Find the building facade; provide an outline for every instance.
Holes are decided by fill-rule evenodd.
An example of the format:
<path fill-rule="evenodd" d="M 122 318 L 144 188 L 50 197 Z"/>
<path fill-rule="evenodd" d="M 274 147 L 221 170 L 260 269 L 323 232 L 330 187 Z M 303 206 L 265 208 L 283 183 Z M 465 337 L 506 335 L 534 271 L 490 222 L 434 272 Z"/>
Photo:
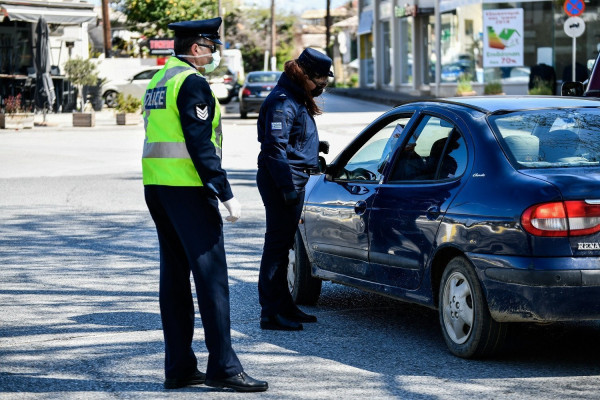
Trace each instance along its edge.
<path fill-rule="evenodd" d="M 572 79 L 573 51 L 575 55 L 577 78 L 582 78 L 600 50 L 600 25 L 598 21 L 599 0 L 570 0 L 567 6 L 563 0 L 543 1 L 501 2 L 494 0 L 415 0 L 411 5 L 397 0 L 361 0 L 359 4 L 359 29 L 360 86 L 418 94 L 454 96 L 458 80 L 469 79 L 476 93 L 483 94 L 486 82 L 501 82 L 505 94 L 526 94 L 529 89 L 531 68 L 541 64 L 550 66 L 556 77 L 555 93 L 562 81 Z M 581 19 L 585 25 L 583 33 L 575 39 L 567 35 L 565 25 L 572 26 L 569 13 Z M 439 21 L 439 38 L 436 34 L 436 21 Z M 441 61 L 436 63 L 438 53 Z"/>

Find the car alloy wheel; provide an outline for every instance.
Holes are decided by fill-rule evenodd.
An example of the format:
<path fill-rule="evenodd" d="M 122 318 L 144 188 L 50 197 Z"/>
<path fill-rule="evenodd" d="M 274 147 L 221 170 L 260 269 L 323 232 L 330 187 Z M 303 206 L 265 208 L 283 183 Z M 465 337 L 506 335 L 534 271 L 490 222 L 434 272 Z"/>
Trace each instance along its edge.
<path fill-rule="evenodd" d="M 311 305 L 316 304 L 320 296 L 322 284 L 322 280 L 311 276 L 311 266 L 300 232 L 297 231 L 292 249 L 290 250 L 289 255 L 287 275 L 288 287 L 293 299 L 296 304 Z"/>
<path fill-rule="evenodd" d="M 446 331 L 451 340 L 458 344 L 462 344 L 467 341 L 472 330 L 472 326 L 474 318 L 472 291 L 468 281 L 460 272 L 454 272 L 446 281 L 443 293 L 443 319 Z"/>
<path fill-rule="evenodd" d="M 454 258 L 449 261 L 443 273 L 440 286 L 438 303 L 440 324 L 445 341 L 449 349 L 454 355 L 465 358 L 480 358 L 494 354 L 503 346 L 508 324 L 495 321 L 491 316 L 478 278 L 473 266 L 466 258 L 460 256 Z"/>
<path fill-rule="evenodd" d="M 112 108 L 116 107 L 118 94 L 116 91 L 108 91 L 104 96 L 105 103 L 107 107 Z"/>

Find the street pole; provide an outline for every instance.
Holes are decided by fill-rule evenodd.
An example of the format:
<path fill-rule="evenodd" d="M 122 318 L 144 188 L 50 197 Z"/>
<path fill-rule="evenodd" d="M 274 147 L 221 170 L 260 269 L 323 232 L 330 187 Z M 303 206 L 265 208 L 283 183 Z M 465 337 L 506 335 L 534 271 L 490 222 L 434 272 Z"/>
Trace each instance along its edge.
<path fill-rule="evenodd" d="M 333 58 L 331 53 L 330 42 L 331 15 L 330 14 L 331 0 L 327 0 L 326 13 L 326 18 L 325 22 L 326 28 L 326 51 L 327 55 L 331 58 Z"/>
<path fill-rule="evenodd" d="M 276 70 L 276 48 L 275 50 L 276 42 L 276 24 L 275 20 L 276 16 L 275 15 L 275 0 L 271 0 L 271 41 L 270 45 L 271 61 L 271 70 Z"/>
<path fill-rule="evenodd" d="M 435 28 L 435 53 L 436 57 L 435 74 L 435 96 L 438 97 L 440 96 L 441 67 L 441 25 L 440 0 L 434 0 Z"/>
<path fill-rule="evenodd" d="M 109 12 L 109 7 L 108 0 L 102 0 L 102 8 L 103 28 L 104 50 L 106 59 L 111 57 L 112 38 L 111 40 L 111 28 Z"/>
<path fill-rule="evenodd" d="M 221 0 L 218 0 L 218 16 L 222 18 L 222 22 L 219 28 L 219 38 L 220 36 L 222 42 L 224 43 L 224 19 L 223 21 L 224 16 L 222 15 L 222 11 Z M 219 48 L 222 55 L 222 46 L 219 46 Z"/>

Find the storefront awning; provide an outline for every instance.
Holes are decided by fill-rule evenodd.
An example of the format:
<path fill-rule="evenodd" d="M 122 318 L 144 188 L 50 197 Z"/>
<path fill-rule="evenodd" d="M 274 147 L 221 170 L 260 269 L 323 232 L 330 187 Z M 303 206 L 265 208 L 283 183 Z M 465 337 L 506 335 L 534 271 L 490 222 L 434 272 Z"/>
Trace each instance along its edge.
<path fill-rule="evenodd" d="M 440 13 L 451 11 L 457 8 L 466 6 L 474 4 L 489 3 L 503 3 L 507 0 L 440 0 Z M 534 2 L 539 0 L 519 0 L 522 2 Z M 549 0 L 542 0 L 541 1 L 551 1 Z"/>
<path fill-rule="evenodd" d="M 8 17 L 11 20 L 15 20 L 36 23 L 42 15 L 49 24 L 77 25 L 86 22 L 95 22 L 97 17 L 92 8 L 71 8 L 69 3 L 63 3 L 67 6 L 52 7 L 45 3 L 44 6 L 15 4 L 0 3 L 0 16 Z"/>

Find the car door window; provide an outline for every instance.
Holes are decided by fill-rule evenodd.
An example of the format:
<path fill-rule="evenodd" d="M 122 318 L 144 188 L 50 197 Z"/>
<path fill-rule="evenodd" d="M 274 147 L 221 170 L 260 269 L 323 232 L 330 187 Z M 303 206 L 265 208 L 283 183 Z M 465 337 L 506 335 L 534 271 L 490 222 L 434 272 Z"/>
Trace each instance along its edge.
<path fill-rule="evenodd" d="M 347 180 L 351 181 L 358 180 L 377 182 L 381 179 L 383 171 L 393 152 L 403 131 L 404 127 L 410 119 L 410 115 L 394 120 L 372 135 L 349 159 L 346 163 L 339 165 L 334 176 L 334 180 Z"/>
<path fill-rule="evenodd" d="M 421 121 L 415 131 L 399 154 L 390 175 L 389 181 L 428 181 L 452 179 L 463 174 L 466 168 L 467 158 L 466 148 L 464 139 L 460 132 L 453 123 L 434 116 L 425 116 Z"/>
<path fill-rule="evenodd" d="M 133 77 L 133 80 L 138 80 L 151 79 L 158 70 L 148 70 L 140 73 L 139 73 Z"/>

